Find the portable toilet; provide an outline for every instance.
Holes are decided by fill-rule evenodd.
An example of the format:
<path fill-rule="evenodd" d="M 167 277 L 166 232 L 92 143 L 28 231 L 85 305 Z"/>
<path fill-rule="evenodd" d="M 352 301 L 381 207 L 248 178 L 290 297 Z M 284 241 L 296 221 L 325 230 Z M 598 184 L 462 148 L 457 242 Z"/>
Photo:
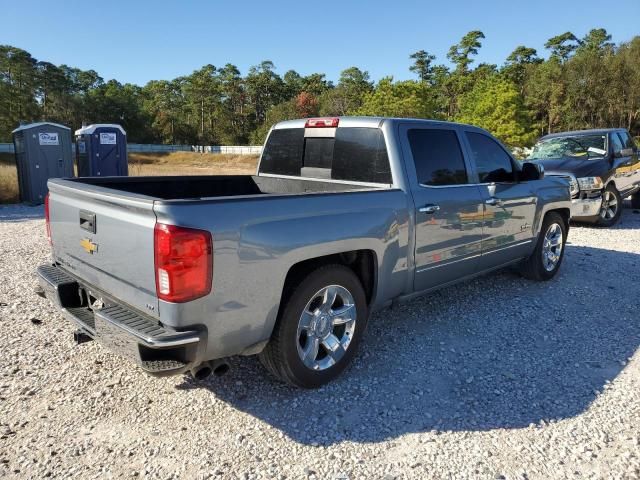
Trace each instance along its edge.
<path fill-rule="evenodd" d="M 128 176 L 127 144 L 126 133 L 120 125 L 114 124 L 93 124 L 88 126 L 84 126 L 75 132 L 76 140 L 76 155 L 79 177 L 92 176 Z"/>
<path fill-rule="evenodd" d="M 20 200 L 32 204 L 42 204 L 48 191 L 47 182 L 50 178 L 65 178 L 74 177 L 71 132 L 70 128 L 59 124 L 47 122 L 41 122 L 22 125 L 13 130 L 13 138 L 20 196 Z"/>

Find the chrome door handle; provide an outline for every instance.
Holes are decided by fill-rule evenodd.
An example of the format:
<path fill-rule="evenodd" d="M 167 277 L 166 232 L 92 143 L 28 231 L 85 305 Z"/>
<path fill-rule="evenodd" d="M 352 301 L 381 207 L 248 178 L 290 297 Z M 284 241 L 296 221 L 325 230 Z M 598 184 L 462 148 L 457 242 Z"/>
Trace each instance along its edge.
<path fill-rule="evenodd" d="M 440 206 L 438 205 L 426 205 L 420 208 L 419 207 L 419 212 L 431 214 L 436 212 L 440 210 Z"/>
<path fill-rule="evenodd" d="M 495 197 L 488 198 L 490 199 L 485 200 L 485 204 L 493 206 L 498 206 L 502 205 L 502 200 L 499 199 Z"/>

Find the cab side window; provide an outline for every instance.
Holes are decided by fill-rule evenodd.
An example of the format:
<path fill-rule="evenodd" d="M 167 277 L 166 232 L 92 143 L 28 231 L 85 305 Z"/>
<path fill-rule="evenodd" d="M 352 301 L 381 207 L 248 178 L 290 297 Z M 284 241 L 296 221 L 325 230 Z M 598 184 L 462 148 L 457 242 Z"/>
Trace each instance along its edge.
<path fill-rule="evenodd" d="M 635 144 L 633 140 L 630 136 L 626 131 L 617 132 L 622 142 L 623 148 L 628 148 L 635 149 Z"/>
<path fill-rule="evenodd" d="M 430 186 L 440 186 L 468 184 L 468 177 L 460 145 L 455 131 L 444 129 L 409 129 L 408 138 L 416 170 L 418 181 L 421 185 Z"/>
<path fill-rule="evenodd" d="M 472 132 L 466 132 L 466 136 L 470 145 L 475 163 L 478 173 L 480 183 L 509 182 L 515 181 L 515 174 L 511 158 L 497 142 L 484 134 Z"/>
<path fill-rule="evenodd" d="M 618 154 L 624 147 L 622 142 L 619 136 L 616 132 L 612 132 L 611 135 L 611 139 L 612 149 L 614 154 Z"/>

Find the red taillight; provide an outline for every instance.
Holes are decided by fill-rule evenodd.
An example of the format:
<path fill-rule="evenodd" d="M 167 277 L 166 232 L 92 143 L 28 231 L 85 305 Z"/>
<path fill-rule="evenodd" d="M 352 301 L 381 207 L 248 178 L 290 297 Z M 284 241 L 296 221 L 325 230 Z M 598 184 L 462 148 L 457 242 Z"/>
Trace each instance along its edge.
<path fill-rule="evenodd" d="M 312 118 L 307 120 L 305 124 L 305 128 L 331 128 L 338 127 L 339 122 L 339 118 L 334 117 L 332 118 Z"/>
<path fill-rule="evenodd" d="M 207 295 L 211 291 L 213 263 L 212 256 L 212 238 L 210 232 L 164 224 L 156 223 L 154 231 L 154 247 L 157 295 L 160 299 L 171 302 L 182 303 Z"/>
<path fill-rule="evenodd" d="M 47 239 L 50 245 L 52 245 L 51 234 L 50 222 L 49 201 L 50 194 L 48 192 L 45 197 L 44 206 L 45 219 L 46 233 Z"/>

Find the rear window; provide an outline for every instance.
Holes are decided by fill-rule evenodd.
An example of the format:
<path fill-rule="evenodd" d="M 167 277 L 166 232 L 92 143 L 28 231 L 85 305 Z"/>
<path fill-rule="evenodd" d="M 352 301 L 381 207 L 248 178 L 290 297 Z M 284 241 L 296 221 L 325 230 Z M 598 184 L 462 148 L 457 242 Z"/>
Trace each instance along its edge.
<path fill-rule="evenodd" d="M 391 184 L 392 180 L 384 136 L 381 129 L 355 127 L 351 128 L 336 128 L 334 137 L 304 137 L 304 128 L 284 129 L 273 130 L 265 146 L 259 172 L 266 173 L 299 176 L 304 172 L 304 177 L 328 178 L 340 180 Z"/>

